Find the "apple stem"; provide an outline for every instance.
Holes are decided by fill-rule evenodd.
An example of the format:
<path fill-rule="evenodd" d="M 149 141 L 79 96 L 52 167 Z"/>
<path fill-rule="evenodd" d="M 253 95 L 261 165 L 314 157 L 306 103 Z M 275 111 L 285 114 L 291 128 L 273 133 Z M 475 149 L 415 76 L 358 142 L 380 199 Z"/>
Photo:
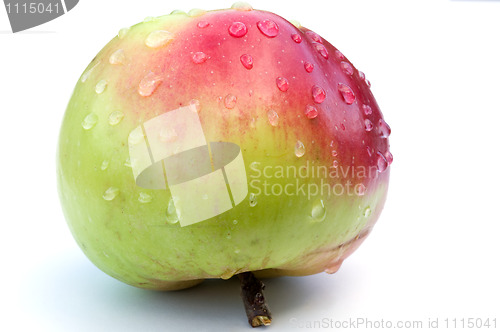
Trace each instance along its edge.
<path fill-rule="evenodd" d="M 252 272 L 243 272 L 238 275 L 241 287 L 241 297 L 242 297 L 249 323 L 252 327 L 267 326 L 271 324 L 271 314 L 267 306 L 263 293 L 265 286 L 261 281 L 256 278 Z"/>

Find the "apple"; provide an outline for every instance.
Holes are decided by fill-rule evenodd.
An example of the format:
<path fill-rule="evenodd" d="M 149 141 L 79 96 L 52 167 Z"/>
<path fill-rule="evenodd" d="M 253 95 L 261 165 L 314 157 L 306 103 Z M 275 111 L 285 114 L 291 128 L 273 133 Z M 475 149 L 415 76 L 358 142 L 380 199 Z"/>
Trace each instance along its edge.
<path fill-rule="evenodd" d="M 334 273 L 371 231 L 382 210 L 386 198 L 391 160 L 388 138 L 390 131 L 370 90 L 370 83 L 341 52 L 313 31 L 268 12 L 257 10 L 238 2 L 231 9 L 211 11 L 193 10 L 187 13 L 176 11 L 169 15 L 152 18 L 119 32 L 95 57 L 77 82 L 65 114 L 60 133 L 57 160 L 58 187 L 64 214 L 75 239 L 88 258 L 106 273 L 130 285 L 154 290 L 175 290 L 193 286 L 208 278 L 228 278 L 238 274 L 243 281 L 251 277 L 302 276 L 323 272 Z"/>

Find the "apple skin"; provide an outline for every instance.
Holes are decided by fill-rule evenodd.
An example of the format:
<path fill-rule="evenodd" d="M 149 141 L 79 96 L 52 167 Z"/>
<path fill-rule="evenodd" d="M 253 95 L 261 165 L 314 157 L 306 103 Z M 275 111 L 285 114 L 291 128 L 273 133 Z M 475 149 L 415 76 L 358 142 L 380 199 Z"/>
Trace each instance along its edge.
<path fill-rule="evenodd" d="M 304 27 L 297 27 L 273 13 L 242 8 L 207 12 L 175 13 L 146 21 L 123 31 L 104 47 L 88 66 L 75 88 L 62 122 L 57 157 L 58 188 L 64 213 L 74 238 L 91 261 L 106 273 L 130 285 L 149 289 L 172 290 L 190 287 L 208 278 L 228 278 L 243 271 L 253 271 L 257 276 L 268 277 L 288 275 L 297 276 L 336 271 L 344 259 L 356 249 L 370 232 L 382 210 L 388 189 L 390 156 L 388 138 L 389 130 L 364 76 L 331 44 Z M 248 178 L 250 195 L 233 209 L 202 222 L 183 227 L 167 220 L 168 205 L 172 198 L 169 191 L 140 188 L 136 183 L 130 165 L 128 137 L 134 129 L 150 119 L 187 105 L 195 105 L 207 140 L 211 142 L 233 142 L 241 148 Z M 347 174 L 319 178 L 310 174 L 300 178 L 280 177 L 278 171 L 284 167 L 328 167 L 329 173 L 333 166 Z M 314 193 L 287 195 L 264 194 L 264 180 L 270 188 L 282 188 L 290 183 L 321 188 L 337 188 L 337 194 Z M 153 31 L 169 31 L 172 37 L 164 46 L 148 47 L 145 42 Z M 149 96 L 141 95 L 141 83 L 151 72 L 162 79 Z M 274 21 L 279 29 L 276 36 L 270 37 L 261 32 L 257 22 Z M 248 30 L 243 36 L 235 37 L 228 32 L 233 22 L 242 22 Z M 356 100 L 349 104 L 339 83 L 349 86 Z M 295 148 L 298 140 L 305 145 L 304 156 L 297 157 Z M 309 104 L 317 108 L 317 116 L 311 119 L 305 114 Z M 252 67 L 242 60 L 244 53 L 252 56 Z M 226 105 L 227 95 L 236 97 L 236 103 Z M 373 129 L 367 132 L 365 118 L 373 124 Z M 278 87 L 286 77 L 288 89 Z M 366 174 L 352 173 L 351 169 L 366 170 Z M 355 193 L 354 185 L 365 190 Z M 306 61 L 314 66 L 310 73 Z M 264 169 L 273 176 L 264 176 Z M 364 104 L 372 109 L 366 113 Z M 321 102 L 322 89 L 326 95 Z"/>

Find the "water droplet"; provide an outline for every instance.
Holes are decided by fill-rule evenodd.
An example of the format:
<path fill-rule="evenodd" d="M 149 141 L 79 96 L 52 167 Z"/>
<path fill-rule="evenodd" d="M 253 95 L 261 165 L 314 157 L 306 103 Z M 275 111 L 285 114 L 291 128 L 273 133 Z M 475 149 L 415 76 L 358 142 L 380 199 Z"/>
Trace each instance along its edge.
<path fill-rule="evenodd" d="M 254 193 L 250 193 L 249 198 L 249 203 L 250 207 L 255 207 L 257 204 L 257 197 Z"/>
<path fill-rule="evenodd" d="M 321 103 L 325 100 L 326 96 L 326 91 L 325 93 L 324 89 L 316 85 L 315 84 L 312 88 L 312 93 L 313 99 L 316 103 L 320 104 Z"/>
<path fill-rule="evenodd" d="M 305 153 L 306 150 L 304 144 L 299 140 L 298 140 L 295 145 L 295 153 L 296 157 L 302 157 Z"/>
<path fill-rule="evenodd" d="M 297 43 L 301 43 L 302 39 L 301 35 L 299 34 L 292 34 L 291 37 L 293 41 Z"/>
<path fill-rule="evenodd" d="M 279 117 L 277 113 L 273 110 L 269 110 L 267 113 L 268 119 L 270 124 L 275 127 L 276 126 L 278 125 L 279 121 Z"/>
<path fill-rule="evenodd" d="M 384 156 L 386 159 L 388 163 L 388 165 L 391 165 L 393 161 L 393 156 L 391 152 L 390 151 L 386 151 L 386 154 L 385 152 Z"/>
<path fill-rule="evenodd" d="M 229 26 L 228 30 L 229 34 L 234 37 L 239 38 L 243 37 L 247 32 L 247 28 L 245 24 L 241 22 L 234 22 Z"/>
<path fill-rule="evenodd" d="M 309 62 L 305 62 L 304 65 L 304 69 L 305 67 L 306 72 L 311 73 L 313 71 L 314 67 L 314 65 L 313 64 Z"/>
<path fill-rule="evenodd" d="M 276 83 L 279 90 L 284 92 L 288 90 L 289 88 L 289 83 L 287 79 L 283 77 L 279 77 L 276 79 Z"/>
<path fill-rule="evenodd" d="M 158 86 L 162 83 L 163 79 L 162 77 L 152 72 L 149 72 L 141 81 L 139 84 L 138 91 L 139 94 L 144 97 L 150 96 L 156 90 Z"/>
<path fill-rule="evenodd" d="M 227 232 L 226 239 L 231 239 L 231 237 L 232 237 L 230 232 Z"/>
<path fill-rule="evenodd" d="M 365 130 L 368 132 L 372 131 L 373 127 L 373 126 L 372 122 L 368 119 L 365 119 L 364 122 L 365 126 Z"/>
<path fill-rule="evenodd" d="M 199 21 L 197 25 L 199 29 L 200 27 L 201 29 L 206 28 L 210 25 L 210 23 L 206 21 L 200 21 L 200 23 Z"/>
<path fill-rule="evenodd" d="M 339 153 L 335 150 L 332 150 L 331 153 L 333 157 L 336 157 L 338 154 Z"/>
<path fill-rule="evenodd" d="M 190 100 L 189 104 L 195 107 L 196 111 L 196 112 L 200 112 L 201 108 L 201 106 L 200 101 L 196 99 L 191 99 L 193 100 Z"/>
<path fill-rule="evenodd" d="M 366 192 L 366 188 L 364 184 L 360 183 L 362 184 L 357 184 L 355 187 L 355 193 L 359 196 L 364 196 Z"/>
<path fill-rule="evenodd" d="M 157 20 L 157 18 L 153 16 L 148 16 L 143 19 L 143 23 L 153 22 Z"/>
<path fill-rule="evenodd" d="M 233 220 L 233 224 L 235 225 L 239 223 L 238 222 L 237 220 Z"/>
<path fill-rule="evenodd" d="M 334 52 L 336 57 L 340 60 L 344 60 L 345 58 L 345 57 L 342 52 L 338 51 L 340 50 L 335 50 L 335 52 Z"/>
<path fill-rule="evenodd" d="M 311 40 L 315 42 L 320 43 L 322 44 L 323 42 L 320 36 L 316 33 L 312 31 L 307 31 L 306 34 Z"/>
<path fill-rule="evenodd" d="M 174 10 L 169 14 L 172 15 L 180 15 L 187 16 L 187 13 L 181 10 L 177 9 L 175 10 Z"/>
<path fill-rule="evenodd" d="M 144 138 L 144 134 L 141 128 L 142 127 L 138 127 L 133 130 L 130 133 L 128 137 L 128 144 L 131 145 L 135 145 L 140 143 L 143 142 Z"/>
<path fill-rule="evenodd" d="M 354 70 L 351 64 L 347 63 L 349 62 L 342 61 L 340 64 L 341 67 L 345 74 L 346 73 L 348 75 L 353 75 L 354 71 Z"/>
<path fill-rule="evenodd" d="M 144 203 L 144 204 L 148 203 L 152 201 L 152 196 L 146 193 L 142 192 L 138 194 L 140 195 L 139 196 L 138 200 L 140 203 Z"/>
<path fill-rule="evenodd" d="M 253 59 L 251 55 L 247 54 L 243 54 L 240 58 L 240 60 L 242 64 L 245 68 L 250 70 L 251 69 L 253 68 Z"/>
<path fill-rule="evenodd" d="M 192 8 L 188 13 L 188 16 L 191 17 L 196 17 L 204 15 L 206 12 L 205 10 L 196 8 Z"/>
<path fill-rule="evenodd" d="M 120 123 L 124 116 L 124 114 L 120 111 L 114 111 L 109 115 L 108 119 L 108 123 L 113 126 L 114 126 Z"/>
<path fill-rule="evenodd" d="M 316 118 L 318 115 L 318 111 L 316 107 L 312 105 L 308 105 L 307 104 L 305 113 L 307 117 L 307 118 L 312 119 Z"/>
<path fill-rule="evenodd" d="M 95 87 L 95 91 L 98 95 L 99 94 L 103 93 L 107 86 L 107 81 L 103 79 L 98 82 Z"/>
<path fill-rule="evenodd" d="M 371 88 L 371 84 L 369 80 L 367 79 L 365 79 L 365 82 L 368 87 Z"/>
<path fill-rule="evenodd" d="M 119 193 L 120 192 L 118 188 L 114 187 L 109 187 L 104 193 L 102 197 L 103 197 L 104 200 L 111 201 L 117 197 Z"/>
<path fill-rule="evenodd" d="M 257 24 L 258 29 L 262 32 L 261 33 L 270 38 L 273 38 L 277 36 L 279 32 L 279 29 L 277 25 L 274 21 L 267 19 L 266 20 L 260 21 Z"/>
<path fill-rule="evenodd" d="M 329 58 L 329 54 L 325 46 L 322 44 L 314 42 L 313 45 L 314 49 L 324 58 L 327 59 Z"/>
<path fill-rule="evenodd" d="M 101 165 L 101 167 L 100 167 L 102 171 L 104 171 L 108 168 L 109 164 L 109 161 L 105 160 L 104 160 Z"/>
<path fill-rule="evenodd" d="M 337 160 L 334 160 L 332 163 L 332 167 L 337 168 L 339 164 Z"/>
<path fill-rule="evenodd" d="M 152 32 L 148 35 L 148 36 L 145 41 L 146 46 L 150 47 L 151 48 L 157 48 L 165 46 L 173 40 L 174 36 L 171 32 L 164 30 L 157 30 Z"/>
<path fill-rule="evenodd" d="M 387 168 L 388 167 L 388 163 L 384 155 L 379 151 L 380 152 L 377 152 L 378 157 L 377 160 L 377 169 L 380 173 L 384 172 Z"/>
<path fill-rule="evenodd" d="M 125 27 L 127 28 L 123 28 L 119 30 L 118 34 L 118 38 L 120 39 L 124 39 L 124 38 L 128 33 L 130 31 L 130 27 Z"/>
<path fill-rule="evenodd" d="M 124 165 L 126 167 L 127 167 L 131 168 L 132 166 L 132 161 L 130 157 L 129 157 L 125 160 Z"/>
<path fill-rule="evenodd" d="M 373 149 L 368 146 L 365 148 L 367 148 L 367 152 L 370 157 L 372 156 L 374 151 L 373 150 Z"/>
<path fill-rule="evenodd" d="M 178 223 L 179 219 L 178 217 L 176 208 L 173 199 L 170 199 L 167 209 L 166 218 L 167 223 L 171 224 L 175 224 Z"/>
<path fill-rule="evenodd" d="M 260 162 L 255 161 L 251 163 L 250 166 L 252 169 L 257 169 L 259 168 Z"/>
<path fill-rule="evenodd" d="M 339 269 L 341 265 L 342 261 L 338 260 L 337 260 L 333 262 L 323 271 L 328 274 L 332 274 L 336 273 Z"/>
<path fill-rule="evenodd" d="M 201 64 L 207 61 L 208 57 L 207 56 L 204 52 L 195 52 L 192 56 L 192 61 L 196 64 Z"/>
<path fill-rule="evenodd" d="M 350 87 L 349 86 L 342 83 L 338 83 L 338 90 L 341 94 L 342 96 L 344 101 L 349 105 L 353 104 L 354 100 L 355 102 L 355 97 L 354 93 Z"/>
<path fill-rule="evenodd" d="M 125 55 L 123 49 L 119 49 L 114 52 L 111 55 L 109 59 L 109 63 L 113 65 L 116 65 L 123 64 L 125 60 Z"/>
<path fill-rule="evenodd" d="M 238 254 L 242 251 L 240 249 L 236 247 L 234 250 L 235 255 L 236 254 Z"/>
<path fill-rule="evenodd" d="M 233 109 L 236 105 L 237 99 L 237 97 L 231 94 L 229 94 L 225 97 L 224 102 L 225 107 L 229 109 Z"/>
<path fill-rule="evenodd" d="M 81 82 L 84 83 L 89 77 L 93 71 L 101 62 L 102 61 L 97 61 L 94 66 L 93 66 L 87 70 L 84 74 L 82 74 L 81 78 Z"/>
<path fill-rule="evenodd" d="M 381 137 L 386 138 L 388 138 L 389 137 L 391 133 L 391 129 L 387 123 L 381 118 L 379 121 L 378 126 L 379 124 L 379 129 Z"/>
<path fill-rule="evenodd" d="M 324 220 L 326 216 L 326 209 L 324 203 L 325 202 L 321 199 L 320 199 L 313 204 L 311 214 L 312 217 L 315 221 L 320 222 Z"/>
<path fill-rule="evenodd" d="M 245 2 L 240 2 L 242 1 L 234 3 L 231 7 L 231 9 L 234 9 L 242 11 L 249 11 L 253 10 L 252 6 L 249 4 Z"/>
<path fill-rule="evenodd" d="M 362 71 L 358 71 L 359 78 L 362 80 L 365 80 L 365 75 Z"/>
<path fill-rule="evenodd" d="M 368 115 L 372 114 L 372 108 L 368 105 L 363 105 L 362 108 L 363 110 L 365 115 Z"/>
<path fill-rule="evenodd" d="M 372 211 L 371 210 L 370 206 L 369 206 L 365 208 L 363 212 L 364 217 L 368 217 L 370 216 Z"/>
<path fill-rule="evenodd" d="M 159 134 L 161 143 L 162 142 L 173 142 L 178 139 L 178 135 L 175 129 L 175 128 L 166 126 L 168 127 L 162 127 Z"/>
<path fill-rule="evenodd" d="M 96 114 L 94 113 L 90 113 L 84 118 L 81 124 L 82 124 L 83 129 L 88 130 L 92 129 L 96 124 L 98 120 L 98 118 Z"/>

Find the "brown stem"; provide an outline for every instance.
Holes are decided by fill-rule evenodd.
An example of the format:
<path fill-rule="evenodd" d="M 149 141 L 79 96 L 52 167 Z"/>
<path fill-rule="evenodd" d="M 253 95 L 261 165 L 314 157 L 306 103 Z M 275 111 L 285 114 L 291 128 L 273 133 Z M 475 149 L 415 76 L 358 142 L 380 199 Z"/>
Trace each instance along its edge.
<path fill-rule="evenodd" d="M 249 324 L 253 327 L 264 326 L 270 325 L 272 319 L 271 314 L 267 306 L 263 293 L 265 286 L 261 281 L 256 278 L 252 272 L 246 272 L 238 274 L 241 287 L 241 296 L 243 300 Z"/>

